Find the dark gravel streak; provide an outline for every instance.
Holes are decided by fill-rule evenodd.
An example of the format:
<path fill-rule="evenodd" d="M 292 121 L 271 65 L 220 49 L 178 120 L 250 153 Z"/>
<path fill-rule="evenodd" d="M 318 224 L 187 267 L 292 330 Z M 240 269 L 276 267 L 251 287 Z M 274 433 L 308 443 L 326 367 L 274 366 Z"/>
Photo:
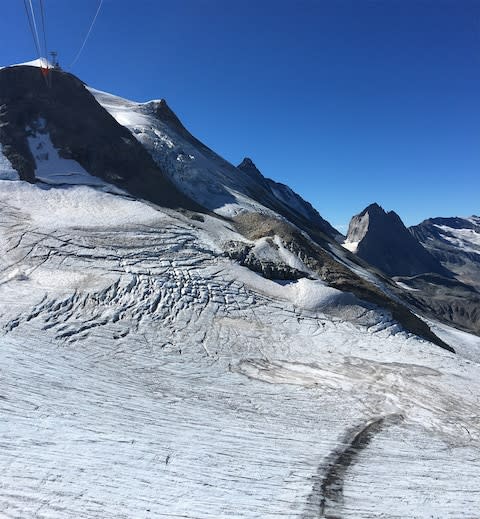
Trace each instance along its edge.
<path fill-rule="evenodd" d="M 404 418 L 401 414 L 393 414 L 375 419 L 360 427 L 349 431 L 341 443 L 341 447 L 331 453 L 325 464 L 320 467 L 315 480 L 313 488 L 308 500 L 307 512 L 302 516 L 306 519 L 314 517 L 329 519 L 341 519 L 341 508 L 343 504 L 343 486 L 346 473 L 349 468 L 355 461 L 359 453 L 369 445 L 374 436 L 386 427 L 402 422 Z M 311 510 L 318 510 L 318 514 L 311 515 Z"/>

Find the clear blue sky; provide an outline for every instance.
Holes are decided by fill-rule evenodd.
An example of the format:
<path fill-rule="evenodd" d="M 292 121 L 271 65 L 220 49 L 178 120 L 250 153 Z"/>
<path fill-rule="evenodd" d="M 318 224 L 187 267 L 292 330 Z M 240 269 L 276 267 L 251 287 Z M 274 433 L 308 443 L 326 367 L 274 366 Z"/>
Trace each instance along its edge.
<path fill-rule="evenodd" d="M 256 0 L 105 0 L 94 30 L 73 72 L 92 86 L 140 101 L 163 97 L 195 135 L 235 165 L 249 155 L 265 175 L 288 184 L 311 202 L 333 225 L 346 226 L 351 216 L 373 201 L 398 212 L 408 225 L 431 216 L 480 214 L 480 0 L 329 0 L 284 1 Z M 59 51 L 61 64 L 67 66 L 73 58 L 98 4 L 97 0 L 45 0 L 49 47 Z M 34 51 L 21 0 L 2 0 L 0 23 L 0 64 L 8 64 L 34 59 Z"/>

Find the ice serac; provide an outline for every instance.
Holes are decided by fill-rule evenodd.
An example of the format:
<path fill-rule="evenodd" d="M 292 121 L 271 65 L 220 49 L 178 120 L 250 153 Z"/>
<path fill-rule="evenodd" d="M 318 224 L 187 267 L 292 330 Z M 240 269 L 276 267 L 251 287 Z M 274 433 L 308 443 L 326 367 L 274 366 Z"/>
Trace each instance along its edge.
<path fill-rule="evenodd" d="M 124 189 L 134 196 L 139 196 L 162 206 L 192 208 L 197 206 L 176 188 L 129 131 L 117 122 L 107 111 L 102 108 L 80 80 L 74 76 L 59 70 L 49 70 L 50 84 L 46 82 L 35 66 L 17 66 L 0 69 L 0 142 L 3 154 L 22 179 L 29 182 L 37 181 L 36 171 L 39 167 L 38 158 L 48 153 L 48 149 L 60 158 L 72 161 L 79 165 L 77 169 Z M 47 148 L 46 152 L 40 149 L 40 154 L 31 148 L 32 140 L 38 146 Z"/>
<path fill-rule="evenodd" d="M 430 254 L 407 229 L 397 214 L 393 211 L 386 212 L 374 202 L 357 215 L 353 217 L 350 223 L 346 240 L 344 245 L 357 254 L 361 258 L 390 276 L 413 276 L 426 273 L 434 273 L 444 276 L 451 277 L 451 273 L 441 265 L 439 261 Z"/>
<path fill-rule="evenodd" d="M 480 217 L 474 215 L 470 217 L 440 217 L 428 219 L 415 226 L 409 228 L 410 232 L 444 266 L 456 274 L 459 280 L 480 290 Z"/>

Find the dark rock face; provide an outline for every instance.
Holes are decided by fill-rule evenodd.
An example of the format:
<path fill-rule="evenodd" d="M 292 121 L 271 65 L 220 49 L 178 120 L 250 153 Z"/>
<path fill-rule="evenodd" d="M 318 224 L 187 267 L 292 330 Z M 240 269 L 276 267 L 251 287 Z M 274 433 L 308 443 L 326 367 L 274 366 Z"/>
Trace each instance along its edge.
<path fill-rule="evenodd" d="M 420 310 L 425 315 L 470 332 L 480 335 L 480 293 L 475 288 L 460 282 L 455 279 L 449 279 L 433 274 L 425 274 L 408 278 L 396 278 L 412 290 L 403 294 L 403 299 Z"/>
<path fill-rule="evenodd" d="M 177 190 L 154 162 L 148 153 L 129 131 L 118 123 L 106 110 L 101 107 L 79 79 L 72 75 L 58 70 L 51 70 L 51 87 L 47 86 L 37 67 L 17 66 L 0 70 L 0 140 L 4 153 L 18 172 L 21 179 L 31 182 L 35 181 L 35 162 L 27 142 L 28 127 L 33 126 L 41 119 L 45 121 L 45 128 L 60 156 L 77 161 L 86 171 L 126 190 L 132 194 L 163 206 L 188 208 L 198 210 L 198 206 Z"/>
<path fill-rule="evenodd" d="M 474 216 L 468 218 L 429 218 L 418 225 L 408 228 L 413 236 L 446 268 L 454 272 L 461 281 L 480 290 L 480 217 Z"/>
<path fill-rule="evenodd" d="M 358 242 L 356 253 L 361 258 L 390 276 L 412 276 L 430 272 L 439 274 L 451 278 L 451 273 L 441 265 L 439 261 L 428 252 L 406 228 L 398 215 L 392 211 L 387 213 L 377 204 L 372 204 L 359 214 L 353 217 L 350 223 L 346 242 Z"/>

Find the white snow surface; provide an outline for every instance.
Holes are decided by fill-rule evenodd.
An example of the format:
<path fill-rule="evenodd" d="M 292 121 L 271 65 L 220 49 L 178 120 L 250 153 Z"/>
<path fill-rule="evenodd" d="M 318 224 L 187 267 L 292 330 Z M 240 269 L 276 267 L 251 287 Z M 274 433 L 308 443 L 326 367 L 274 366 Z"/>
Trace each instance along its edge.
<path fill-rule="evenodd" d="M 454 228 L 444 225 L 435 225 L 442 233 L 442 238 L 451 243 L 465 252 L 475 253 L 480 255 L 480 233 L 475 230 L 470 228 L 460 229 Z M 467 221 L 470 221 L 480 227 L 480 222 L 478 218 L 472 217 L 470 218 L 466 218 Z"/>
<path fill-rule="evenodd" d="M 48 187 L 0 180 L 0 416 L 0 472 L 0 516 L 11 518 L 198 518 L 417 518 L 477 518 L 480 507 L 480 413 L 480 369 L 476 339 L 443 326 L 444 339 L 453 337 L 460 355 L 454 355 L 406 333 L 382 313 L 366 309 L 354 299 L 315 280 L 304 279 L 284 285 L 264 279 L 222 256 L 219 244 L 226 239 L 241 239 L 228 224 L 208 215 L 202 223 L 170 210 L 158 211 L 142 203 L 86 186 Z M 370 426 L 370 437 L 345 466 L 354 437 Z M 327 477 L 332 466 L 340 464 L 335 476 Z"/>
<path fill-rule="evenodd" d="M 12 67 L 17 66 L 31 66 L 41 68 L 53 68 L 53 65 L 45 58 L 37 58 L 37 59 L 22 63 L 8 65 Z M 0 67 L 0 69 L 5 68 L 7 67 Z"/>
<path fill-rule="evenodd" d="M 141 202 L 97 191 L 87 186 L 69 186 L 55 187 L 34 185 L 24 182 L 13 183 L 4 181 L 0 183 L 0 200 L 8 199 L 9 206 L 22 211 L 23 215 L 32 226 L 40 226 L 44 228 L 57 228 L 60 221 L 63 227 L 92 227 L 118 225 L 125 225 L 131 223 L 143 223 L 147 224 L 162 217 L 163 213 Z"/>
<path fill-rule="evenodd" d="M 356 253 L 358 246 L 360 242 L 358 241 L 351 241 L 345 240 L 342 244 L 343 247 L 353 253 Z"/>
<path fill-rule="evenodd" d="M 34 129 L 28 128 L 30 134 L 27 138 L 30 149 L 35 161 L 36 166 L 35 173 L 35 178 L 40 181 L 48 184 L 57 185 L 63 185 L 67 184 L 76 185 L 87 185 L 96 187 L 108 191 L 121 194 L 121 190 L 98 177 L 92 175 L 83 168 L 80 164 L 73 160 L 60 157 L 57 151 L 52 144 L 49 133 L 45 128 L 45 120 L 39 120 L 35 125 Z"/>
<path fill-rule="evenodd" d="M 0 145 L 0 180 L 19 180 L 19 176 L 17 172 L 13 167 L 11 163 L 3 153 L 1 142 Z"/>

